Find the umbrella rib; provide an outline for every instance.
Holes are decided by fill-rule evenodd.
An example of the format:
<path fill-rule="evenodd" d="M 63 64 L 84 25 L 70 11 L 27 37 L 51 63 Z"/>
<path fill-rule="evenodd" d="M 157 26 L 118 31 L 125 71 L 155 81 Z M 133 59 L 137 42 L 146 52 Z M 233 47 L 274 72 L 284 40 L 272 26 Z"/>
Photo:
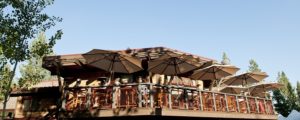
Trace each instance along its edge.
<path fill-rule="evenodd" d="M 194 61 L 186 60 L 185 64 L 186 62 L 187 64 L 193 66 L 197 66 L 195 65 L 194 65 L 188 62 L 192 62 Z M 203 64 L 199 66 L 201 66 L 205 63 L 201 62 L 199 63 Z"/>
<path fill-rule="evenodd" d="M 175 75 L 177 76 L 177 69 L 178 63 L 177 65 L 176 60 L 175 58 L 173 62 L 174 62 Z M 180 72 L 180 71 L 179 70 L 179 72 Z"/>
<path fill-rule="evenodd" d="M 188 65 L 189 66 L 191 66 L 197 68 L 197 65 L 192 64 L 189 62 L 194 62 L 187 59 L 184 59 L 179 57 L 175 57 L 168 55 L 169 57 L 170 58 L 162 59 L 162 63 L 160 64 L 158 64 L 154 66 L 149 69 L 148 70 L 150 71 L 158 66 L 163 65 L 161 64 L 166 64 L 168 66 L 173 65 L 175 67 L 175 73 L 176 71 L 175 75 L 177 75 L 179 71 L 180 73 L 184 73 L 180 71 L 180 68 L 178 72 L 178 68 L 177 70 L 176 68 L 178 65 L 179 67 L 179 65 L 184 63 Z M 163 73 L 167 68 L 166 66 L 161 72 Z M 172 62 L 173 61 L 172 65 L 170 62 Z M 177 64 L 177 60 L 179 61 Z M 189 69 L 188 71 L 190 71 Z"/>
<path fill-rule="evenodd" d="M 130 71 L 126 68 L 125 64 L 122 63 L 122 60 L 120 60 L 121 65 L 122 65 L 127 72 L 128 74 L 129 72 Z"/>
<path fill-rule="evenodd" d="M 161 72 L 162 73 L 167 69 L 167 65 Z M 164 62 L 166 62 L 165 60 Z"/>
<path fill-rule="evenodd" d="M 194 62 L 190 60 L 187 59 L 179 58 L 177 58 L 181 61 L 180 64 L 185 63 L 191 66 L 197 66 L 195 65 L 194 65 L 188 62 Z M 203 64 L 203 62 L 200 63 Z"/>
<path fill-rule="evenodd" d="M 163 62 L 154 66 L 149 69 L 148 67 L 148 71 L 149 70 L 156 68 L 157 66 L 161 66 L 160 65 L 165 63 L 167 61 L 163 60 Z M 152 63 L 154 61 L 153 59 Z M 151 61 L 150 60 L 150 62 L 151 62 Z"/>
<path fill-rule="evenodd" d="M 129 68 L 128 70 L 126 66 L 124 66 L 126 65 L 121 62 L 126 61 L 127 61 L 132 65 L 136 66 L 134 67 L 140 67 L 138 66 L 129 60 L 126 59 L 125 57 L 121 56 L 120 57 L 126 60 L 121 60 L 120 58 L 120 63 L 122 63 L 121 65 L 124 67 L 128 74 L 129 72 L 130 74 Z"/>
<path fill-rule="evenodd" d="M 88 63 L 88 64 L 92 64 L 99 61 L 104 59 L 105 57 L 104 58 L 100 58 Z"/>
<path fill-rule="evenodd" d="M 84 56 L 86 60 L 86 63 L 90 65 L 112 73 L 112 72 L 119 71 L 122 73 L 129 73 L 131 69 L 131 71 L 137 71 L 142 69 L 140 65 L 139 67 L 139 60 L 134 58 L 134 57 L 116 52 L 104 52 L 106 53 L 88 54 L 83 54 L 83 58 Z M 116 64 L 116 63 L 120 63 L 121 64 Z M 96 51 L 97 52 L 95 49 L 94 52 Z M 92 62 L 89 62 L 90 61 Z M 127 63 L 129 64 L 126 64 Z"/>
<path fill-rule="evenodd" d="M 232 84 L 234 81 L 235 80 L 237 80 L 237 78 L 234 78 L 234 80 L 232 80 L 229 85 L 233 85 Z"/>
<path fill-rule="evenodd" d="M 216 69 L 213 69 L 214 73 L 213 71 L 215 79 L 217 79 L 217 75 L 216 77 L 217 74 L 216 73 L 220 71 L 221 71 L 221 69 L 217 67 Z"/>
<path fill-rule="evenodd" d="M 201 74 L 199 78 L 198 76 L 198 79 L 202 79 L 200 78 L 202 77 L 206 74 L 202 74 L 202 76 Z M 206 71 L 205 69 L 204 71 Z"/>

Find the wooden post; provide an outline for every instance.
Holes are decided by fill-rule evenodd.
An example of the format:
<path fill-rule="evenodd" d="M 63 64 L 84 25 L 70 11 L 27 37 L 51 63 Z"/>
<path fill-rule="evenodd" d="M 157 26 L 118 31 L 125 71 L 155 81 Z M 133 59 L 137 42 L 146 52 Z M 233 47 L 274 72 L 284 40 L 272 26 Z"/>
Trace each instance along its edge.
<path fill-rule="evenodd" d="M 271 94 L 269 101 L 270 99 L 270 101 L 272 108 L 272 113 L 270 113 L 274 115 L 275 113 L 274 109 L 275 111 L 275 108 L 272 101 L 274 101 L 272 99 L 273 97 L 271 93 L 270 96 Z"/>
<path fill-rule="evenodd" d="M 227 94 L 225 92 L 224 96 L 226 108 L 226 111 L 229 112 L 228 103 L 227 98 Z"/>
<path fill-rule="evenodd" d="M 86 104 L 86 108 L 89 109 L 91 105 L 91 87 L 89 87 L 87 93 L 86 100 L 87 100 Z"/>
<path fill-rule="evenodd" d="M 257 98 L 255 96 L 256 109 L 257 113 L 261 112 L 259 110 L 259 108 Z"/>
<path fill-rule="evenodd" d="M 138 86 L 138 107 L 142 107 L 142 87 L 139 81 Z"/>
<path fill-rule="evenodd" d="M 186 89 L 184 89 L 184 96 L 185 108 L 188 109 L 189 109 L 188 103 L 189 105 L 188 100 L 188 93 Z"/>
<path fill-rule="evenodd" d="M 172 109 L 172 88 L 168 88 L 168 101 L 169 109 Z"/>
<path fill-rule="evenodd" d="M 216 105 L 215 94 L 216 93 L 212 93 L 213 97 L 213 102 L 214 106 L 212 107 L 214 107 L 214 111 L 217 111 Z"/>
<path fill-rule="evenodd" d="M 62 101 L 62 110 L 65 111 L 66 109 L 66 97 L 69 92 L 68 90 L 65 90 Z"/>
<path fill-rule="evenodd" d="M 112 97 L 113 101 L 112 99 L 112 107 L 113 109 L 116 108 L 116 103 L 117 105 L 116 101 L 117 99 L 116 96 L 116 88 L 117 87 L 113 86 Z"/>
<path fill-rule="evenodd" d="M 118 99 L 120 92 L 119 94 L 120 90 L 120 86 L 114 85 L 113 88 L 113 92 L 112 90 L 113 94 L 112 92 L 113 97 L 112 95 L 113 100 L 112 103 L 112 107 L 113 109 L 118 107 L 119 101 L 120 103 L 119 97 Z"/>
<path fill-rule="evenodd" d="M 245 95 L 246 101 L 247 113 L 250 113 L 250 109 L 248 97 L 246 96 Z"/>
<path fill-rule="evenodd" d="M 150 97 L 150 107 L 153 108 L 154 106 L 153 93 L 153 86 L 150 82 L 150 88 L 149 86 L 150 90 L 150 93 L 149 91 Z"/>
<path fill-rule="evenodd" d="M 200 103 L 199 107 L 201 108 L 198 108 L 202 111 L 203 111 L 203 107 L 202 98 L 202 93 L 200 89 L 198 90 L 199 98 L 200 101 L 198 102 Z"/>
<path fill-rule="evenodd" d="M 235 94 L 237 107 L 238 112 L 240 112 L 239 101 L 238 100 L 238 96 L 236 95 Z"/>
<path fill-rule="evenodd" d="M 264 102 L 265 114 L 269 113 L 268 112 L 268 109 L 266 104 L 266 100 L 264 99 L 263 98 Z"/>

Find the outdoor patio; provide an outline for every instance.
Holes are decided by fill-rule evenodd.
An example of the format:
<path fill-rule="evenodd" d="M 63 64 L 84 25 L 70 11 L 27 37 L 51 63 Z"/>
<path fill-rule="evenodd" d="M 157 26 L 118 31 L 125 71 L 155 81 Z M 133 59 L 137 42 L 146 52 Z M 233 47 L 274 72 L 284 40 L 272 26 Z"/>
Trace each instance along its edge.
<path fill-rule="evenodd" d="M 269 75 L 263 72 L 258 73 L 254 72 L 249 72 L 238 75 L 234 74 L 240 69 L 231 65 L 222 65 L 211 59 L 193 55 L 167 48 L 161 47 L 153 48 L 135 49 L 120 51 L 93 50 L 84 54 L 53 56 L 46 57 L 43 64 L 44 68 L 48 69 L 52 74 L 61 76 L 63 78 L 62 87 L 62 107 L 59 116 L 62 118 L 76 118 L 80 117 L 87 118 L 105 118 L 127 116 L 135 116 L 140 117 L 144 116 L 179 117 L 183 117 L 231 119 L 278 119 L 271 98 L 267 91 L 280 88 L 281 85 L 276 83 L 262 83 L 261 81 Z M 15 117 L 25 117 L 30 114 L 32 116 L 36 115 L 40 111 L 29 112 L 30 110 L 26 112 L 20 108 Z M 13 95 L 18 96 L 22 96 L 22 92 Z M 52 116 L 48 114 L 44 112 L 45 115 Z M 42 87 L 41 89 L 50 89 Z M 58 85 L 51 87 L 59 87 Z M 30 101 L 35 101 L 34 98 Z"/>

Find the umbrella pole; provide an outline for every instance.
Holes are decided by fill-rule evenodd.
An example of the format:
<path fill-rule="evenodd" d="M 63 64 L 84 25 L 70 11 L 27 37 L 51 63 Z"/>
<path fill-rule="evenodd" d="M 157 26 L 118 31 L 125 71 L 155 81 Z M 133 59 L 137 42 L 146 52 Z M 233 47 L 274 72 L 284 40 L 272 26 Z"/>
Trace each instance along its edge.
<path fill-rule="evenodd" d="M 109 83 L 113 80 L 114 76 L 114 72 L 111 70 L 109 79 L 108 83 L 111 84 Z"/>
<path fill-rule="evenodd" d="M 175 75 L 177 77 L 178 77 L 177 74 L 177 68 L 176 70 L 177 66 L 176 60 L 175 57 L 173 62 L 174 62 Z M 177 86 L 180 86 L 178 84 L 178 80 L 177 82 Z M 174 78 L 175 78 L 175 77 L 174 76 Z"/>
<path fill-rule="evenodd" d="M 212 83 L 210 90 L 212 90 L 212 88 L 213 88 L 215 84 L 217 84 L 216 87 L 218 87 L 217 79 L 218 81 L 216 73 L 217 72 L 214 68 L 213 70 L 214 76 L 215 78 L 213 82 Z M 220 82 L 220 81 L 219 80 L 219 82 Z"/>
<path fill-rule="evenodd" d="M 242 86 L 245 87 L 245 85 L 246 83 L 247 85 L 247 80 L 245 78 Z M 249 94 L 247 95 L 250 95 L 250 91 L 248 86 L 247 88 L 247 94 L 244 94 L 245 95 Z M 244 83 L 245 83 L 245 84 L 244 84 Z"/>
<path fill-rule="evenodd" d="M 221 84 L 223 80 L 223 78 L 221 78 L 217 86 L 219 92 Z"/>
<path fill-rule="evenodd" d="M 178 77 L 178 73 L 176 67 L 177 69 L 177 65 L 175 57 L 174 59 L 173 63 L 174 62 L 175 76 L 172 78 L 175 79 L 175 77 L 176 77 L 180 79 L 182 83 L 182 79 L 179 77 Z M 178 80 L 177 82 L 177 86 L 179 86 Z"/>
<path fill-rule="evenodd" d="M 215 79 L 213 80 L 211 85 L 209 89 L 211 92 L 212 90 L 213 86 L 214 88 L 214 83 L 215 85 L 217 81 L 217 77 L 216 74 L 214 74 Z M 215 73 L 215 70 L 213 70 L 214 72 Z"/>
<path fill-rule="evenodd" d="M 108 82 L 110 85 L 110 83 L 114 77 L 114 73 L 113 69 L 115 61 L 116 55 L 114 55 L 110 66 L 110 77 Z"/>
<path fill-rule="evenodd" d="M 213 80 L 209 88 L 209 89 L 211 92 L 214 84 L 215 84 L 216 80 Z"/>

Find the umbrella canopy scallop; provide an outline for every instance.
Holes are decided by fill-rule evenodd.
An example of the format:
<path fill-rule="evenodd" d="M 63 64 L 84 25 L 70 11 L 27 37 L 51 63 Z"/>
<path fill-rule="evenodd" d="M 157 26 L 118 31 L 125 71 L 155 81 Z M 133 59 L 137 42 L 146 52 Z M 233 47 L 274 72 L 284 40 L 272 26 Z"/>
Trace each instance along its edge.
<path fill-rule="evenodd" d="M 94 49 L 84 54 L 83 55 L 83 56 L 86 60 L 87 64 L 94 67 L 102 69 L 109 72 L 124 73 L 133 73 L 139 71 L 143 69 L 141 65 L 141 61 L 138 59 L 131 56 L 114 51 L 103 50 L 99 49 Z"/>

